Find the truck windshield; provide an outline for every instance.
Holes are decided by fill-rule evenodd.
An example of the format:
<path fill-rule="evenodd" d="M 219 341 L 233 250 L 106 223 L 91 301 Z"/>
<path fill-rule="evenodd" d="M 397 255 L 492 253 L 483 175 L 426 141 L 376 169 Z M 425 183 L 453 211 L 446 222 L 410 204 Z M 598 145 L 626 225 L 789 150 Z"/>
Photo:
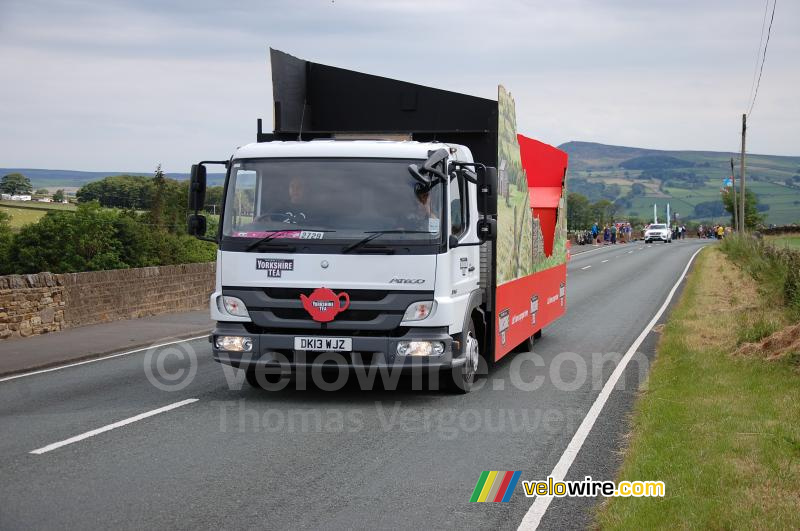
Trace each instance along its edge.
<path fill-rule="evenodd" d="M 286 246 L 288 240 L 324 240 L 319 243 L 344 243 L 350 245 L 376 233 L 385 232 L 380 238 L 357 246 L 385 245 L 399 241 L 402 245 L 437 243 L 441 241 L 443 197 L 441 183 L 426 187 L 417 182 L 408 172 L 409 163 L 421 164 L 419 160 L 395 159 L 361 159 L 329 158 L 301 159 L 284 159 L 234 160 L 227 186 L 222 233 L 224 239 L 248 242 L 244 249 L 252 249 L 276 244 Z"/>

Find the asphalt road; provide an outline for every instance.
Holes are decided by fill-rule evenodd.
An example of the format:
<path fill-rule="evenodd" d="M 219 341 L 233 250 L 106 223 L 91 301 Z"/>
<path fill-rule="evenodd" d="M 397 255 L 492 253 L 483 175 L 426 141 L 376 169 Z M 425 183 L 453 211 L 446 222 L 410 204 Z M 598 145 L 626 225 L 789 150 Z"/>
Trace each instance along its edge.
<path fill-rule="evenodd" d="M 210 360 L 209 344 L 203 339 L 0 382 L 0 529 L 67 528 L 323 528 L 327 529 L 422 528 L 517 528 L 531 505 L 519 485 L 509 503 L 468 503 L 469 498 L 482 470 L 521 470 L 523 479 L 547 479 L 617 363 L 659 309 L 693 253 L 706 242 L 688 240 L 666 244 L 631 244 L 602 248 L 574 255 L 568 267 L 567 315 L 546 330 L 531 354 L 512 354 L 490 369 L 480 388 L 464 397 L 414 389 L 411 381 L 403 381 L 399 390 L 360 390 L 355 383 L 335 392 L 294 389 L 296 381 L 281 391 L 256 390 L 245 384 L 233 390 L 221 366 Z M 566 479 L 613 479 L 620 462 L 627 419 L 640 382 L 645 379 L 658 333 L 650 332 L 620 380 L 570 467 Z M 540 528 L 586 528 L 599 500 L 586 498 L 554 499 L 543 517 Z M 183 374 L 175 381 L 156 380 L 184 388 L 162 391 L 151 382 L 160 359 L 168 375 Z M 173 407 L 144 418 L 135 417 L 167 406 Z"/>

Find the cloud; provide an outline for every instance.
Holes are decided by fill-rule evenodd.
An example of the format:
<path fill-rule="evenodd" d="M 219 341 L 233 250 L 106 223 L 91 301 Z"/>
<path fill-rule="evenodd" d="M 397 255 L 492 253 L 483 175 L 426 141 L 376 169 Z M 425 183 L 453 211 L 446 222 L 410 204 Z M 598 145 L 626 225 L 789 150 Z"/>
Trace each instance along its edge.
<path fill-rule="evenodd" d="M 254 140 L 256 117 L 271 123 L 271 92 L 267 55 L 268 45 L 314 61 L 492 98 L 500 81 L 514 93 L 521 131 L 553 144 L 575 139 L 661 148 L 736 150 L 741 111 L 747 106 L 764 5 L 747 1 L 663 2 L 571 0 L 555 3 L 514 0 L 491 2 L 469 0 L 433 2 L 418 0 L 260 2 L 78 0 L 57 2 L 3 0 L 0 9 L 0 165 L 97 170 L 150 170 L 160 161 L 168 171 L 185 171 L 194 160 L 227 156 L 235 146 Z M 782 3 L 778 8 L 758 102 L 752 117 L 751 152 L 798 154 L 794 131 L 800 117 L 795 88 L 800 84 L 796 58 L 800 52 L 800 6 Z"/>

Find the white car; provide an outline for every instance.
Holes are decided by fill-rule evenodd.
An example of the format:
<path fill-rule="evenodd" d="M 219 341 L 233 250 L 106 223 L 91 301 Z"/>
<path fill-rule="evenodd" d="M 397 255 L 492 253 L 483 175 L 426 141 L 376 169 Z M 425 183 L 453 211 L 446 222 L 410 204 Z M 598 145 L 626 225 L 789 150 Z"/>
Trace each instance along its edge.
<path fill-rule="evenodd" d="M 669 227 L 665 224 L 651 224 L 646 228 L 644 237 L 645 243 L 650 243 L 657 240 L 667 243 L 671 243 L 672 239 L 672 233 Z"/>

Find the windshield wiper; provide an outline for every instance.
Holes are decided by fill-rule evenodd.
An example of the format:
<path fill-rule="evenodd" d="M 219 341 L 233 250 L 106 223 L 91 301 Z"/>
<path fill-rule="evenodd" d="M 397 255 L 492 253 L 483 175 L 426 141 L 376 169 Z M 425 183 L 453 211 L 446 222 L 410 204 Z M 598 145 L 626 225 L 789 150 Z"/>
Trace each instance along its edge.
<path fill-rule="evenodd" d="M 365 245 L 369 242 L 385 234 L 432 234 L 428 231 L 410 230 L 383 230 L 381 231 L 363 231 L 370 235 L 346 247 L 342 250 L 342 254 L 346 254 Z"/>
<path fill-rule="evenodd" d="M 289 230 L 284 230 L 276 231 L 252 243 L 244 249 L 246 252 L 250 251 L 260 246 L 265 243 L 277 238 L 284 236 L 288 232 L 297 232 L 306 230 L 311 231 L 310 229 L 297 229 L 293 228 Z M 337 232 L 334 230 L 325 230 L 323 231 L 312 231 L 313 232 L 319 232 L 328 233 Z M 290 238 L 294 240 L 299 238 Z"/>

